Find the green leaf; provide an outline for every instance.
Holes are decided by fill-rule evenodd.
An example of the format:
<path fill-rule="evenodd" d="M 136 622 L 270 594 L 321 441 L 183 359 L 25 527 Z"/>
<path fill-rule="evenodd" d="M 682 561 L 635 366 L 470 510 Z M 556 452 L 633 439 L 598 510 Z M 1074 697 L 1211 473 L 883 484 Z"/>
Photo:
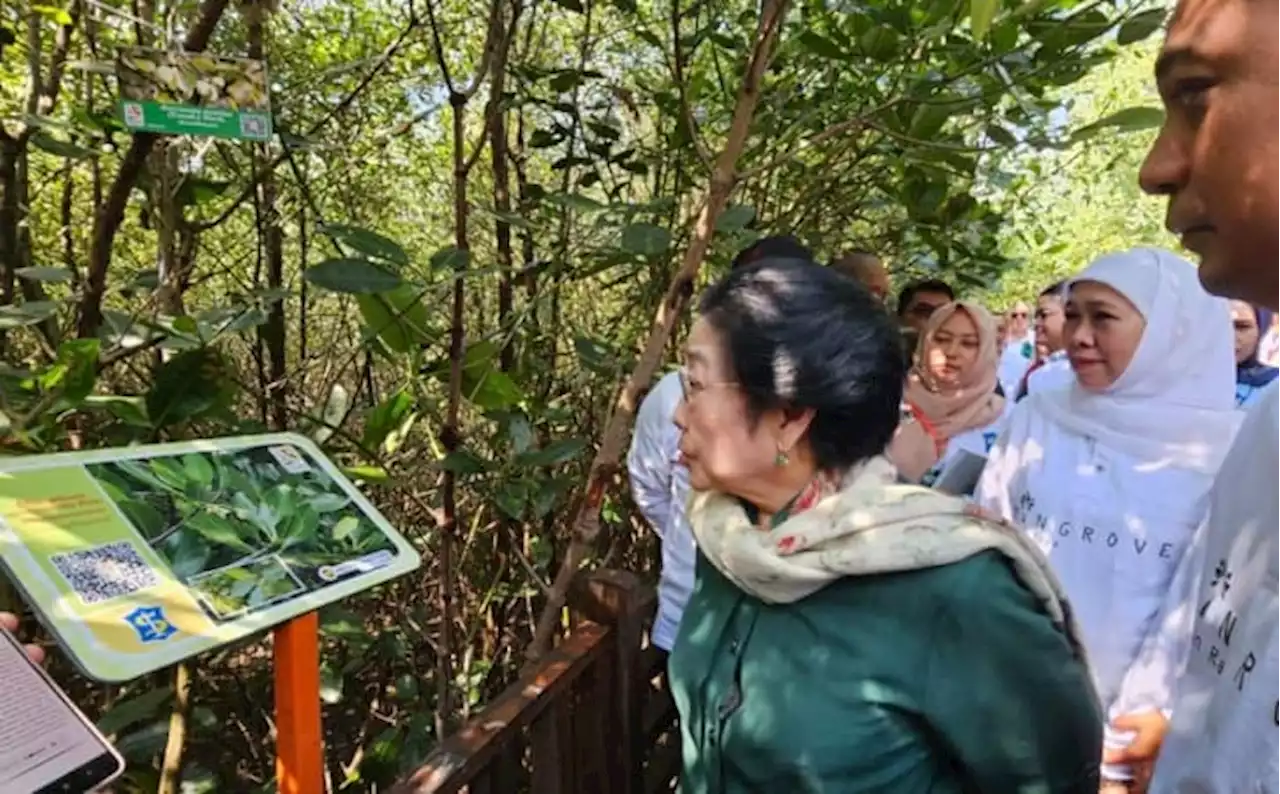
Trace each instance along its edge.
<path fill-rule="evenodd" d="M 554 466 L 571 460 L 579 455 L 587 447 L 587 443 L 584 439 L 575 438 L 571 439 L 563 439 L 553 442 L 542 449 L 521 454 L 516 457 L 516 464 L 526 466 Z"/>
<path fill-rule="evenodd" d="M 98 155 L 98 151 L 67 141 L 60 140 L 42 131 L 36 131 L 30 138 L 31 144 L 44 151 L 56 156 L 78 160 L 89 159 Z"/>
<path fill-rule="evenodd" d="M 368 294 L 386 292 L 403 284 L 399 275 L 390 272 L 367 260 L 342 258 L 327 260 L 308 269 L 304 277 L 311 283 L 323 289 L 339 293 L 354 294 Z"/>
<path fill-rule="evenodd" d="M 204 454 L 187 454 L 182 457 L 183 468 L 189 480 L 207 488 L 213 486 L 215 474 L 213 466 Z"/>
<path fill-rule="evenodd" d="M 577 13 L 583 13 L 585 9 L 580 0 L 552 0 L 555 4 L 567 10 Z"/>
<path fill-rule="evenodd" d="M 379 233 L 359 227 L 335 224 L 321 226 L 321 231 L 329 235 L 338 241 L 365 256 L 403 267 L 408 265 L 410 261 L 408 255 L 399 243 Z"/>
<path fill-rule="evenodd" d="M 897 55 L 901 37 L 893 28 L 886 25 L 878 25 L 867 30 L 859 39 L 859 45 L 867 56 L 880 61 L 888 61 Z"/>
<path fill-rule="evenodd" d="M 320 631 L 323 635 L 346 639 L 358 637 L 367 637 L 367 629 L 364 621 L 361 616 L 344 606 L 335 604 L 326 607 L 321 610 L 320 618 L 321 622 Z"/>
<path fill-rule="evenodd" d="M 551 513 L 560 497 L 560 489 L 555 480 L 543 480 L 538 486 L 530 501 L 534 517 L 540 519 L 544 518 Z"/>
<path fill-rule="evenodd" d="M 220 409 L 228 403 L 234 392 L 234 382 L 225 377 L 226 365 L 215 349 L 205 347 L 184 351 L 165 362 L 157 369 L 152 385 L 146 396 L 146 409 L 156 428 L 165 427 L 192 419 Z"/>
<path fill-rule="evenodd" d="M 212 543 L 246 552 L 251 552 L 255 549 L 247 542 L 225 521 L 209 513 L 197 513 L 188 517 L 185 527 L 192 530 Z"/>
<path fill-rule="evenodd" d="M 69 26 L 74 22 L 69 14 L 65 9 L 47 5 L 32 5 L 31 10 L 44 16 L 60 26 Z"/>
<path fill-rule="evenodd" d="M 1138 42 L 1147 38 L 1161 28 L 1165 20 L 1166 12 L 1162 7 L 1142 12 L 1130 18 L 1121 25 L 1116 36 L 1117 43 L 1123 46 Z"/>
<path fill-rule="evenodd" d="M 148 418 L 144 398 L 135 396 L 105 395 L 88 395 L 83 402 L 86 407 L 105 409 L 117 419 L 130 426 L 142 428 L 150 428 L 151 424 Z"/>
<path fill-rule="evenodd" d="M 564 93 L 570 91 L 584 82 L 584 78 L 582 74 L 574 70 L 563 70 L 552 77 L 548 85 L 552 90 L 560 93 Z"/>
<path fill-rule="evenodd" d="M 721 231 L 737 231 L 746 227 L 755 217 L 755 211 L 753 207 L 747 205 L 735 204 L 727 207 L 721 214 L 716 222 L 716 230 Z"/>
<path fill-rule="evenodd" d="M 1079 129 L 1073 134 L 1072 139 L 1078 141 L 1088 139 L 1100 131 L 1110 128 L 1126 131 L 1135 131 L 1159 127 L 1164 122 L 1164 112 L 1161 108 L 1153 107 L 1132 107 L 1118 111 Z"/>
<path fill-rule="evenodd" d="M 181 184 L 175 197 L 179 206 L 198 206 L 217 198 L 225 193 L 232 183 L 225 181 L 217 181 L 187 177 Z"/>
<path fill-rule="evenodd" d="M 492 411 L 508 409 L 524 398 L 519 386 L 505 373 L 491 368 L 481 372 L 478 376 L 474 374 L 475 370 L 464 370 L 464 394 L 470 402 L 485 411 Z"/>
<path fill-rule="evenodd" d="M 449 246 L 438 251 L 430 257 L 430 267 L 435 270 L 451 270 L 458 272 L 466 270 L 470 262 L 470 256 L 469 252 L 455 246 Z"/>
<path fill-rule="evenodd" d="M 20 305 L 0 306 L 0 330 L 4 330 L 38 324 L 52 317 L 57 311 L 59 303 L 51 301 L 32 301 Z"/>
<path fill-rule="evenodd" d="M 551 203 L 573 210 L 585 212 L 593 212 L 605 209 L 604 205 L 588 197 L 575 193 L 557 193 L 546 195 L 545 200 Z"/>
<path fill-rule="evenodd" d="M 349 478 L 366 482 L 380 484 L 389 481 L 389 474 L 384 468 L 375 466 L 352 466 L 342 468 L 342 472 Z"/>
<path fill-rule="evenodd" d="M 803 47 L 819 57 L 831 59 L 844 59 L 849 56 L 840 46 L 830 39 L 812 31 L 804 31 L 799 38 L 799 42 Z"/>
<path fill-rule="evenodd" d="M 392 351 L 406 353 L 419 349 L 437 338 L 437 334 L 430 326 L 428 311 L 421 298 L 426 288 L 416 285 L 403 284 L 393 290 L 381 293 L 356 296 L 356 300 L 368 328 Z"/>
<path fill-rule="evenodd" d="M 63 398 L 72 403 L 78 403 L 92 392 L 97 376 L 97 367 L 101 344 L 99 339 L 73 339 L 59 345 L 56 361 L 39 378 L 42 388 L 47 391 L 61 388 Z"/>
<path fill-rule="evenodd" d="M 562 137 L 549 131 L 542 129 L 537 129 L 531 135 L 528 141 L 528 147 L 540 149 L 547 148 L 555 145 L 561 141 Z"/>
<path fill-rule="evenodd" d="M 332 530 L 332 536 L 335 541 L 343 541 L 360 527 L 360 519 L 354 516 L 344 516 L 335 523 Z"/>
<path fill-rule="evenodd" d="M 469 346 L 464 357 L 462 385 L 464 397 L 481 409 L 487 411 L 499 411 L 508 409 L 523 399 L 523 394 L 512 378 L 495 367 L 499 348 L 493 341 L 484 340 Z M 447 384 L 449 375 L 446 368 L 441 374 L 443 383 Z"/>
<path fill-rule="evenodd" d="M 486 462 L 467 449 L 463 448 L 454 451 L 447 454 L 440 464 L 441 469 L 460 475 L 470 475 L 482 473 L 487 469 Z"/>
<path fill-rule="evenodd" d="M 587 128 L 597 136 L 608 141 L 617 141 L 621 134 L 619 129 L 606 123 L 595 121 L 586 121 L 584 123 Z"/>
<path fill-rule="evenodd" d="M 73 276 L 71 271 L 64 268 L 33 266 L 21 268 L 15 271 L 16 275 L 24 280 L 50 283 L 58 283 L 69 282 Z"/>
<path fill-rule="evenodd" d="M 1000 0 L 970 0 L 970 25 L 973 38 L 978 41 L 983 40 L 988 32 L 1000 6 Z"/>
<path fill-rule="evenodd" d="M 510 518 L 517 521 L 522 520 L 528 497 L 524 482 L 507 482 L 495 496 L 494 500 L 500 511 Z"/>
<path fill-rule="evenodd" d="M 97 720 L 97 727 L 104 735 L 116 734 L 142 721 L 158 717 L 172 695 L 171 687 L 163 686 L 117 702 Z"/>
<path fill-rule="evenodd" d="M 992 124 L 986 128 L 986 136 L 996 144 L 1010 147 L 1016 145 L 1017 141 L 1014 135 L 1002 126 L 997 124 Z"/>
<path fill-rule="evenodd" d="M 387 397 L 367 416 L 361 445 L 367 449 L 375 449 L 381 446 L 389 434 L 402 425 L 407 417 L 411 414 L 416 404 L 413 396 L 408 390 L 400 390 Z"/>
<path fill-rule="evenodd" d="M 653 224 L 643 223 L 635 223 L 627 226 L 622 230 L 621 241 L 622 248 L 632 253 L 647 257 L 656 257 L 666 252 L 671 244 L 671 234 L 666 230 Z"/>
<path fill-rule="evenodd" d="M 921 104 L 913 116 L 909 132 L 912 137 L 918 140 L 928 141 L 937 136 L 951 115 L 951 109 L 945 104 Z"/>
<path fill-rule="evenodd" d="M 587 369 L 597 374 L 609 377 L 615 376 L 620 365 L 618 353 L 603 341 L 580 335 L 574 338 L 574 348 L 582 365 Z"/>

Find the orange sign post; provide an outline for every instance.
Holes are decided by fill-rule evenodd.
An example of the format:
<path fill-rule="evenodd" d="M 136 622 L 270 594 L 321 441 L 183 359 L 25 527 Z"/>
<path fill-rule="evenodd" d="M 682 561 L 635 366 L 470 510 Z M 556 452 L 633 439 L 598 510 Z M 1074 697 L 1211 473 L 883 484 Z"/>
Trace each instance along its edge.
<path fill-rule="evenodd" d="M 317 612 L 311 612 L 284 623 L 274 630 L 274 675 L 277 740 L 276 776 L 279 794 L 324 794 L 324 773 L 322 727 L 319 691 L 320 685 L 320 668 Z"/>

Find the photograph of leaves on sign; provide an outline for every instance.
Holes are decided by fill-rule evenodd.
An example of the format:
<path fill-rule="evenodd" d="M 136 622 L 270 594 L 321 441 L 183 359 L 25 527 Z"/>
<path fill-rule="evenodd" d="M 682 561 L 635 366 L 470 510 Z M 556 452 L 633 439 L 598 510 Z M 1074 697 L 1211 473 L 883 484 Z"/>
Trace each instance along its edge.
<path fill-rule="evenodd" d="M 266 65 L 260 60 L 224 57 L 208 54 L 126 47 L 120 51 L 116 62 L 121 122 L 130 130 L 167 134 L 201 136 L 264 141 L 270 139 L 272 127 Z"/>
<path fill-rule="evenodd" d="M 392 542 L 353 502 L 347 492 L 309 459 L 306 452 L 291 445 L 272 446 L 90 464 L 85 467 L 147 543 L 165 559 L 174 575 L 189 588 L 210 618 L 221 623 L 389 564 L 398 552 Z"/>

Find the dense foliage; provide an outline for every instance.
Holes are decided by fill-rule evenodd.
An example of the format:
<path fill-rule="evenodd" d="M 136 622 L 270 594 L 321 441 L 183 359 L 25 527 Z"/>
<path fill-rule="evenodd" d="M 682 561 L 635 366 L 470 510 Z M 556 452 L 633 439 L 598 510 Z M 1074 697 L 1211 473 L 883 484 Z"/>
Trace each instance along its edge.
<path fill-rule="evenodd" d="M 653 551 L 614 467 L 635 398 L 682 322 L 689 289 L 761 232 L 794 232 L 825 256 L 851 245 L 883 253 L 898 277 L 934 271 L 974 289 L 1032 292 L 1050 269 L 1068 268 L 1100 247 L 1154 235 L 1152 215 L 1130 216 L 1137 136 L 1160 120 L 1136 78 L 1109 95 L 1107 81 L 1146 68 L 1136 46 L 1159 29 L 1164 13 L 1136 0 L 762 0 L 666 0 L 642 6 L 631 0 L 244 0 L 61 0 L 0 8 L 0 353 L 0 422 L 6 455 L 291 428 L 313 435 L 425 554 L 420 573 L 323 614 L 327 756 L 332 787 L 369 791 L 415 765 L 439 735 L 511 680 L 542 611 L 544 632 L 556 626 L 556 572 L 564 560 L 648 569 Z M 270 652 L 258 641 L 117 689 L 89 686 L 55 660 L 56 672 L 129 757 L 131 790 L 271 790 Z M 120 46 L 200 49 L 267 60 L 277 135 L 269 145 L 126 134 L 115 115 L 113 61 Z M 152 482 L 166 508 L 197 516 L 230 470 L 183 474 L 200 480 L 178 500 L 161 472 L 119 472 Z M 239 553 L 196 529 L 174 559 Z"/>

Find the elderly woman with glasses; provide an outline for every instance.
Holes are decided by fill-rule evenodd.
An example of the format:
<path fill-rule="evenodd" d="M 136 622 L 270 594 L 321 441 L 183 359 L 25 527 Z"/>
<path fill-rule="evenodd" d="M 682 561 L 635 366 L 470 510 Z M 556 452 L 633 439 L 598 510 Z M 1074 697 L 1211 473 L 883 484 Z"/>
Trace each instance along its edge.
<path fill-rule="evenodd" d="M 894 467 L 881 455 L 898 422 L 905 368 L 894 323 L 861 286 L 820 265 L 768 259 L 732 272 L 707 292 L 686 346 L 682 401 L 675 414 L 690 479 L 689 521 L 699 547 L 695 582 L 668 667 L 681 719 L 684 792 L 1047 792 L 1097 792 L 1101 729 L 1099 708 L 1069 609 L 1042 556 L 1013 529 L 974 515 L 957 499 L 898 481 Z"/>

